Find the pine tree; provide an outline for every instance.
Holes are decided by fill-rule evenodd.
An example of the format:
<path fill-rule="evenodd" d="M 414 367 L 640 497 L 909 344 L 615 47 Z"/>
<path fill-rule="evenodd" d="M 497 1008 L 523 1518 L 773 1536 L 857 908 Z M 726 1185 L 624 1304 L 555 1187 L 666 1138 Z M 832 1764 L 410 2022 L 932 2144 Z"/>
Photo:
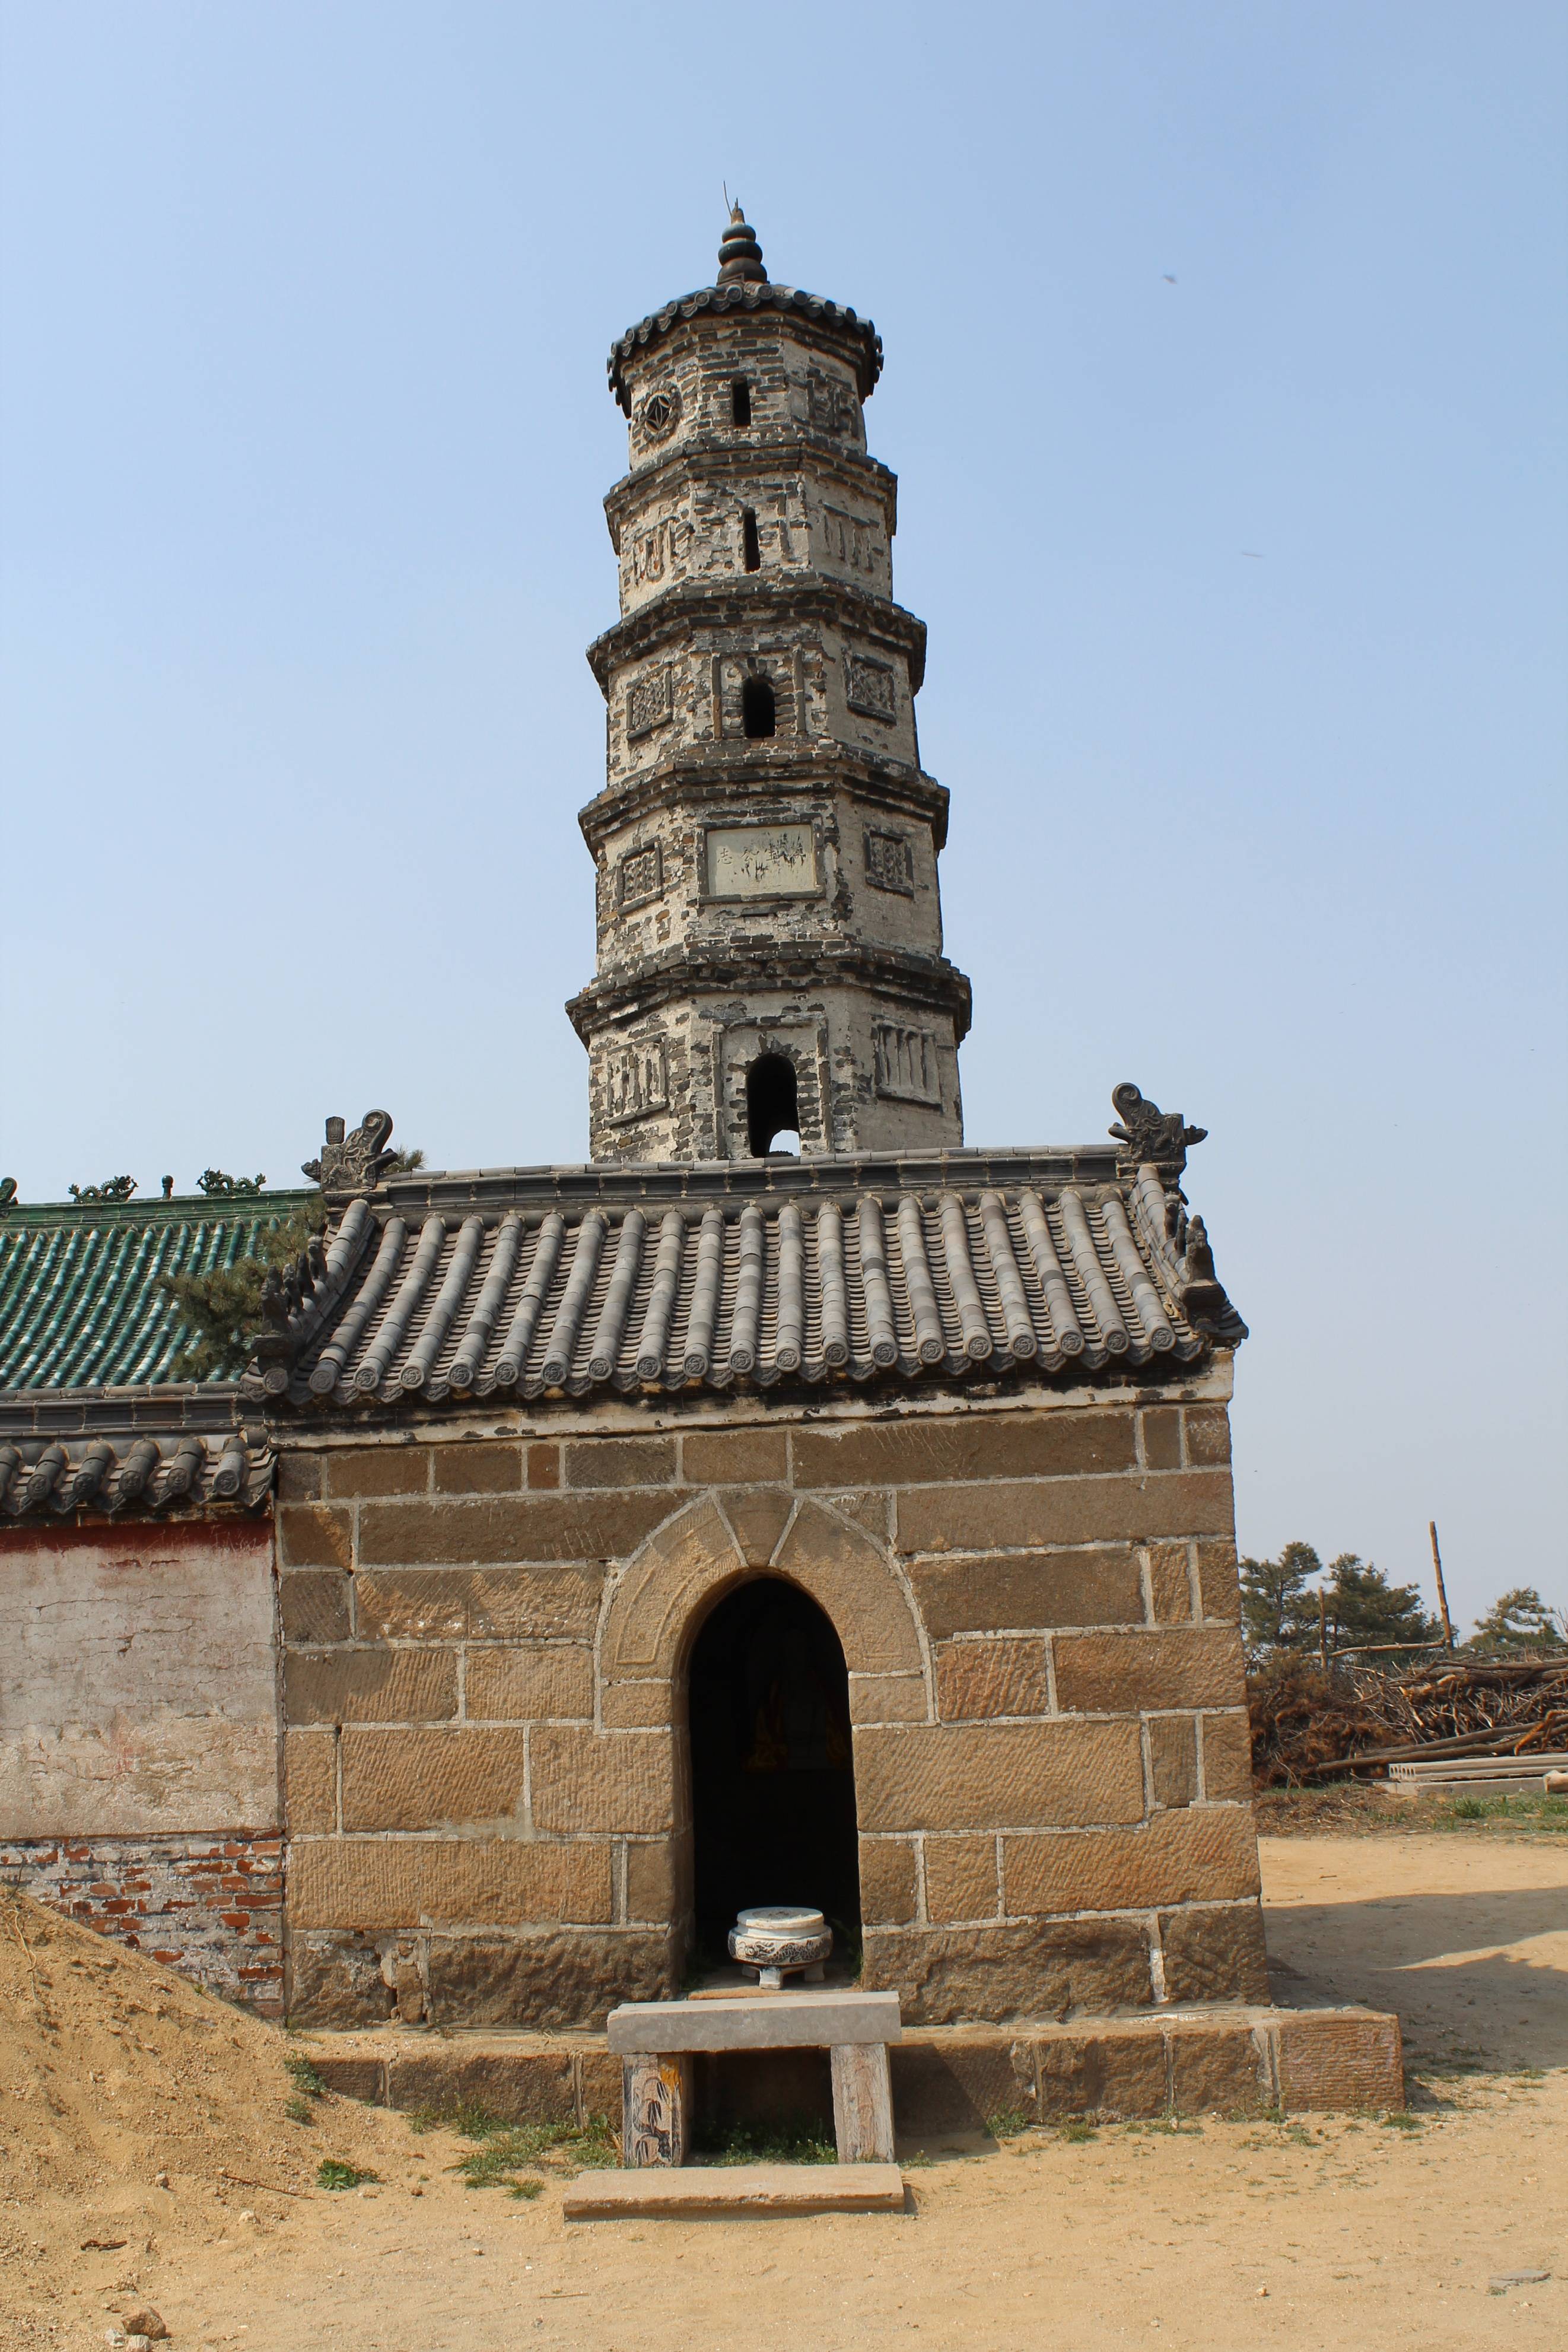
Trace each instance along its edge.
<path fill-rule="evenodd" d="M 1249 1655 L 1260 1656 L 1279 1651 L 1309 1649 L 1317 1645 L 1318 1622 L 1315 1600 L 1307 1591 L 1312 1580 L 1322 1573 L 1320 1557 L 1309 1543 L 1294 1541 L 1285 1544 L 1277 1560 L 1244 1559 L 1240 1564 L 1244 1642 Z"/>
<path fill-rule="evenodd" d="M 1519 1648 L 1556 1649 L 1566 1647 L 1563 1613 L 1546 1603 L 1535 1587 L 1522 1587 L 1507 1590 L 1477 1622 L 1469 1649 L 1490 1653 Z"/>
<path fill-rule="evenodd" d="M 312 1235 L 321 1230 L 326 1217 L 319 1195 L 277 1224 L 258 1230 L 252 1253 L 231 1265 L 199 1273 L 162 1276 L 162 1286 L 173 1301 L 189 1335 L 172 1366 L 175 1376 L 183 1380 L 236 1379 L 252 1359 L 261 1320 L 261 1297 L 268 1273 L 298 1259 Z"/>
<path fill-rule="evenodd" d="M 1427 1614 L 1417 1586 L 1393 1586 L 1385 1572 L 1350 1553 L 1338 1556 L 1330 1565 L 1325 1590 L 1331 1649 L 1401 1644 L 1415 1646 L 1441 1639 L 1441 1627 Z"/>

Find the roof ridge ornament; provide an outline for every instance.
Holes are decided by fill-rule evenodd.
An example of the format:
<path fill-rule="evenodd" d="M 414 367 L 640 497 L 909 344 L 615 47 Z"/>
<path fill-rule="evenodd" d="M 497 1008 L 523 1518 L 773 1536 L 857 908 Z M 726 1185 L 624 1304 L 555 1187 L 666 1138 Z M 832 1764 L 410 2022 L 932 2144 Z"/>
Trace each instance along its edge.
<path fill-rule="evenodd" d="M 738 202 L 731 204 L 729 223 L 719 248 L 719 265 L 716 283 L 722 285 L 739 283 L 768 283 L 768 275 L 763 262 L 762 249 Z"/>
<path fill-rule="evenodd" d="M 72 1199 L 80 1206 L 128 1201 L 138 1189 L 138 1181 L 128 1174 L 106 1180 L 101 1183 L 80 1186 L 74 1183 L 68 1188 Z"/>
<path fill-rule="evenodd" d="M 300 1165 L 302 1172 L 325 1192 L 340 1194 L 366 1190 L 376 1185 L 396 1156 L 386 1149 L 393 1126 L 392 1115 L 382 1109 L 368 1110 L 358 1128 L 346 1134 L 343 1117 L 329 1117 L 325 1123 L 325 1141 L 320 1158 Z"/>
<path fill-rule="evenodd" d="M 1108 1133 L 1126 1148 L 1118 1156 L 1119 1161 L 1135 1167 L 1151 1163 L 1162 1175 L 1179 1178 L 1185 1167 L 1187 1150 L 1207 1138 L 1207 1129 L 1186 1125 L 1182 1113 L 1166 1114 L 1129 1081 L 1114 1087 L 1111 1099 L 1121 1118 L 1109 1127 Z"/>

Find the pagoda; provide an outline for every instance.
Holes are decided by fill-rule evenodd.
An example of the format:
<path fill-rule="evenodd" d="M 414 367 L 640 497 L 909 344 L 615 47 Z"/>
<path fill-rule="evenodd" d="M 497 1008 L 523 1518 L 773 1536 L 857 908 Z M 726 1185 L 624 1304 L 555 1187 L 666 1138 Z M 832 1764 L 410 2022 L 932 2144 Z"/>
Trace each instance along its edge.
<path fill-rule="evenodd" d="M 943 955 L 938 861 L 946 833 L 947 793 L 921 769 L 915 704 L 924 674 L 925 627 L 892 597 L 896 478 L 866 449 L 863 412 L 883 364 L 880 338 L 852 309 L 769 280 L 757 238 L 737 206 L 720 249 L 716 283 L 668 305 L 621 336 L 610 355 L 610 387 L 628 419 L 631 467 L 605 501 L 620 572 L 621 619 L 588 653 L 607 705 L 607 783 L 580 818 L 597 868 L 598 972 L 568 1009 L 591 1056 L 591 1154 L 598 1161 L 744 1160 L 797 1147 L 801 1154 L 926 1151 L 962 1144 L 957 1047 L 969 1024 L 969 982 Z"/>

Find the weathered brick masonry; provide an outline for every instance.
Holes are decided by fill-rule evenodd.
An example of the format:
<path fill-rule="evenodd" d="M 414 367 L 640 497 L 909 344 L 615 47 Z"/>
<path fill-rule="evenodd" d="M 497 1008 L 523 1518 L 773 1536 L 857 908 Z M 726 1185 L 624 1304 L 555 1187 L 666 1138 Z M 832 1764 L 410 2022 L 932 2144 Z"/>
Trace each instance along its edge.
<path fill-rule="evenodd" d="M 397 2012 L 443 2022 L 572 2025 L 677 1981 L 688 1924 L 691 1824 L 681 1675 L 694 1630 L 721 1592 L 763 1570 L 803 1586 L 833 1621 L 849 1663 L 867 1984 L 897 1984 L 915 2020 L 998 2019 L 1177 2000 L 1265 1999 L 1223 1402 L 1150 1405 L 1034 1393 L 1004 1408 L 925 1407 L 881 1421 L 778 1418 L 747 1426 L 332 1447 L 285 1458 L 279 1507 L 292 2012 L 303 2021 L 346 2024 Z"/>
<path fill-rule="evenodd" d="M 211 1990 L 276 2018 L 283 2015 L 283 1848 L 280 1837 L 233 1836 L 0 1842 L 0 1879 L 100 1934 L 170 1965 Z"/>

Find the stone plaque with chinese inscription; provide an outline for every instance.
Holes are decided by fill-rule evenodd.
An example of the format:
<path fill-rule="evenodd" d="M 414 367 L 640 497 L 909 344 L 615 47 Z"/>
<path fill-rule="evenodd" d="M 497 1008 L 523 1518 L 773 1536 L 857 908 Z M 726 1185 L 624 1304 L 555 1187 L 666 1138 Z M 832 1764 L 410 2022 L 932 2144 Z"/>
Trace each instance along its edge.
<path fill-rule="evenodd" d="M 811 894 L 818 888 L 813 829 L 807 824 L 713 828 L 706 834 L 707 890 L 714 897 L 758 898 Z"/>

